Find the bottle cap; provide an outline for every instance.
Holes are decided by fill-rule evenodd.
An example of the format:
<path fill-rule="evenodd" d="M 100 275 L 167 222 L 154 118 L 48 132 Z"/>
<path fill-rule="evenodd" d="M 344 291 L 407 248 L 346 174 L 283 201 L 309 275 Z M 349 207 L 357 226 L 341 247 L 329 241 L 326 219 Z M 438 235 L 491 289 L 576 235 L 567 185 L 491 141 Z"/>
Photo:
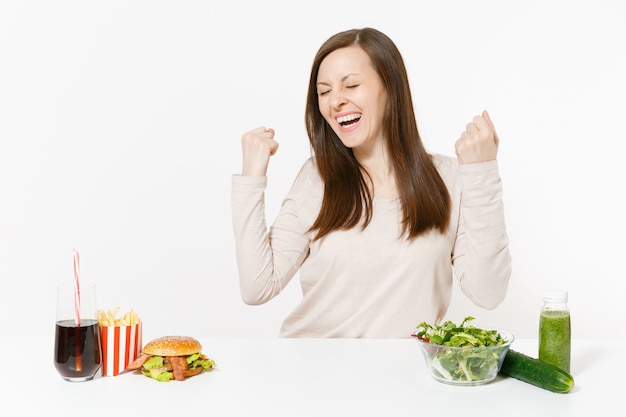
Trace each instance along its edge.
<path fill-rule="evenodd" d="M 567 302 L 568 300 L 568 293 L 566 290 L 556 289 L 549 289 L 551 290 L 546 290 L 544 293 L 544 299 L 545 301 L 556 302 Z"/>

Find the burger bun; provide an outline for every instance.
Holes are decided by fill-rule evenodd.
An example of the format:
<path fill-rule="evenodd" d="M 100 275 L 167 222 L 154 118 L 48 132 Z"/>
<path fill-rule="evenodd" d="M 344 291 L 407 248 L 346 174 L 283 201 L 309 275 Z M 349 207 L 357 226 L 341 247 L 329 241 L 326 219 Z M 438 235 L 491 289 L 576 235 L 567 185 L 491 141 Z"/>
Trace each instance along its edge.
<path fill-rule="evenodd" d="M 151 341 L 145 345 L 142 352 L 146 354 L 158 356 L 185 356 L 201 352 L 202 347 L 198 340 L 187 336 L 164 336 Z"/>

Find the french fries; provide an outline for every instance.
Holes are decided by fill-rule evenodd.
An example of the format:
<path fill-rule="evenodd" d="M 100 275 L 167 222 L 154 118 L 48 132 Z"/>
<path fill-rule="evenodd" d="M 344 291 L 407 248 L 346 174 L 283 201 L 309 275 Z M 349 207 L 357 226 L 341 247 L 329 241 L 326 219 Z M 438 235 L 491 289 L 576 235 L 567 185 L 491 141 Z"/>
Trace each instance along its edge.
<path fill-rule="evenodd" d="M 98 322 L 99 326 L 129 326 L 137 324 L 141 321 L 139 317 L 132 308 L 128 312 L 124 314 L 122 318 L 116 318 L 120 308 L 116 307 L 115 309 L 106 311 L 104 310 L 97 310 Z"/>

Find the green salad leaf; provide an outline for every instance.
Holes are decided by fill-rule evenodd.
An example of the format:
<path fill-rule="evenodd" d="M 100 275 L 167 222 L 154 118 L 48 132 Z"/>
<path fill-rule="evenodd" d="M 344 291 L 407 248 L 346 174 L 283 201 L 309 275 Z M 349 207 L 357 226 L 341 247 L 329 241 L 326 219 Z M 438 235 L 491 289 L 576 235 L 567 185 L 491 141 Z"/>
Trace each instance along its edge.
<path fill-rule="evenodd" d="M 475 317 L 467 316 L 458 327 L 453 321 L 447 321 L 441 325 L 431 325 L 423 322 L 417 326 L 418 331 L 414 335 L 422 340 L 433 344 L 437 344 L 447 346 L 466 347 L 487 346 L 498 346 L 507 342 L 496 330 L 487 330 L 478 328 L 471 324 Z"/>
<path fill-rule="evenodd" d="M 417 326 L 417 331 L 412 335 L 424 342 L 434 345 L 428 358 L 432 367 L 441 378 L 452 381 L 480 381 L 497 374 L 500 358 L 500 349 L 480 349 L 480 347 L 496 347 L 506 344 L 507 340 L 501 336 L 497 330 L 489 330 L 478 328 L 470 323 L 475 319 L 468 315 L 459 326 L 448 320 L 441 325 L 430 324 L 423 322 Z"/>

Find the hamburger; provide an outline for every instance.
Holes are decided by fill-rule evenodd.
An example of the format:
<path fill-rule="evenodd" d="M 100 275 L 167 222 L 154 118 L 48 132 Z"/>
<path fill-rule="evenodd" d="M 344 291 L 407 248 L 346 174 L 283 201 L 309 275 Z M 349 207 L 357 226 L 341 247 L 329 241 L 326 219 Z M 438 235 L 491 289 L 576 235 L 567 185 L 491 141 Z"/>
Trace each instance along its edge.
<path fill-rule="evenodd" d="M 145 345 L 139 357 L 126 368 L 129 370 L 139 370 L 146 376 L 161 382 L 167 382 L 173 379 L 178 381 L 182 381 L 189 377 L 197 375 L 203 371 L 212 369 L 216 366 L 214 362 L 201 352 L 202 348 L 201 344 L 194 338 L 186 336 L 165 336 L 151 341 Z"/>

